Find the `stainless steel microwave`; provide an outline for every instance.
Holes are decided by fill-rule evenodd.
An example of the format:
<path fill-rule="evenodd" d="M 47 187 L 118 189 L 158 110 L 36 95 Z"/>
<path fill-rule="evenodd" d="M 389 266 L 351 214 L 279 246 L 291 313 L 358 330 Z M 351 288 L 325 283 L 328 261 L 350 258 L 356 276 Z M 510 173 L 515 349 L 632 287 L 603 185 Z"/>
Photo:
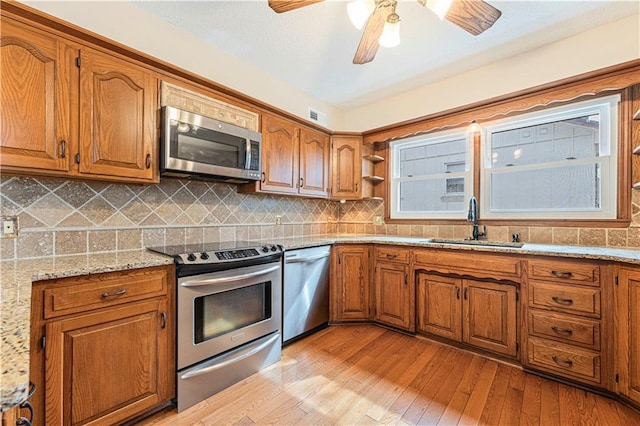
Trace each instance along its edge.
<path fill-rule="evenodd" d="M 261 133 L 172 107 L 166 106 L 162 108 L 161 150 L 160 172 L 162 176 L 170 176 L 212 180 L 233 183 L 241 183 L 260 179 Z"/>

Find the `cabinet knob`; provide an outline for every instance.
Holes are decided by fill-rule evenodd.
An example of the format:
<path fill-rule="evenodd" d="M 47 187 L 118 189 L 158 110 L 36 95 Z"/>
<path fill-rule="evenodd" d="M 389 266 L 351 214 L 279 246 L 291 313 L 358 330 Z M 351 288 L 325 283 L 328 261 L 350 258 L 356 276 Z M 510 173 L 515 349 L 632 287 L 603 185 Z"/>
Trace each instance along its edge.
<path fill-rule="evenodd" d="M 148 170 L 151 166 L 151 155 L 149 152 L 146 157 L 146 167 Z"/>

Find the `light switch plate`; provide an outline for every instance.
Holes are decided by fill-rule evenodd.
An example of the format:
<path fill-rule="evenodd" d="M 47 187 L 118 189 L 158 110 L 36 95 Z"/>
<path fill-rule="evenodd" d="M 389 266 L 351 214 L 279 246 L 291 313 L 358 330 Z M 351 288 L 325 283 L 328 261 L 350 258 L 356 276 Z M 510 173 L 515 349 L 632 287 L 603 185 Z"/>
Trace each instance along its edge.
<path fill-rule="evenodd" d="M 18 216 L 4 216 L 0 218 L 0 238 L 17 238 L 19 231 Z"/>

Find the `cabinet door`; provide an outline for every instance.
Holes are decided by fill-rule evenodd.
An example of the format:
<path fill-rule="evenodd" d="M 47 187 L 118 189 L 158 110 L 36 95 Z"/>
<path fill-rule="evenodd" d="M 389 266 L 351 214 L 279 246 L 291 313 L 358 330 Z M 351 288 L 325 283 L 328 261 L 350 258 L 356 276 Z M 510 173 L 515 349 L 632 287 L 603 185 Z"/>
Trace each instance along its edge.
<path fill-rule="evenodd" d="M 517 341 L 516 334 L 516 286 L 465 280 L 463 282 L 464 342 L 498 353 L 511 356 L 517 356 L 516 345 Z"/>
<path fill-rule="evenodd" d="M 414 301 L 413 280 L 409 279 L 409 266 L 400 263 L 384 262 L 377 262 L 375 270 L 375 316 L 377 321 L 409 331 L 415 331 L 414 322 L 415 313 L 414 308 Z"/>
<path fill-rule="evenodd" d="M 80 134 L 79 153 L 80 157 L 79 170 L 82 174 L 120 178 L 127 180 L 157 181 L 158 167 L 156 163 L 155 137 L 156 123 L 155 102 L 157 90 L 157 80 L 150 72 L 127 62 L 89 49 L 83 49 L 81 53 L 80 84 Z"/>
<path fill-rule="evenodd" d="M 293 123 L 265 114 L 262 118 L 262 166 L 263 174 L 260 186 L 260 191 L 284 193 L 298 193 L 298 130 Z"/>
<path fill-rule="evenodd" d="M 361 173 L 362 168 L 361 147 L 361 137 L 333 137 L 332 142 L 331 158 L 332 166 L 331 181 L 332 190 L 331 197 L 335 199 L 357 199 L 361 198 L 361 182 L 362 178 Z"/>
<path fill-rule="evenodd" d="M 6 18 L 2 18 L 1 25 L 0 73 L 2 81 L 0 85 L 0 164 L 5 168 L 33 169 L 65 172 L 69 170 L 69 148 L 76 140 L 72 133 L 73 123 L 70 108 L 77 95 L 77 89 L 73 82 L 77 77 L 74 61 L 77 51 L 64 44 L 56 37 L 24 26 Z"/>
<path fill-rule="evenodd" d="M 617 359 L 619 378 L 619 392 L 640 405 L 640 269 L 631 269 L 621 268 L 619 275 L 619 285 L 616 291 L 616 312 L 618 355 Z"/>
<path fill-rule="evenodd" d="M 418 314 L 418 331 L 433 334 L 457 341 L 462 341 L 461 283 L 461 279 L 424 274 L 418 274 L 417 310 Z"/>
<path fill-rule="evenodd" d="M 142 412 L 171 398 L 173 379 L 172 348 L 166 314 L 167 310 L 166 300 L 156 300 L 134 303 L 122 307 L 105 310 L 93 314 L 71 317 L 46 324 L 46 334 L 45 363 L 47 375 L 45 387 L 46 411 L 46 424 L 79 424 L 92 421 L 108 424 L 114 424 Z"/>
<path fill-rule="evenodd" d="M 300 133 L 299 152 L 299 193 L 306 195 L 324 197 L 328 197 L 329 177 L 329 137 L 318 132 L 311 131 L 307 129 L 301 129 Z"/>
<path fill-rule="evenodd" d="M 369 246 L 339 246 L 335 248 L 331 288 L 331 311 L 330 316 L 332 321 L 353 320 L 364 320 L 369 318 L 370 281 L 369 274 Z"/>

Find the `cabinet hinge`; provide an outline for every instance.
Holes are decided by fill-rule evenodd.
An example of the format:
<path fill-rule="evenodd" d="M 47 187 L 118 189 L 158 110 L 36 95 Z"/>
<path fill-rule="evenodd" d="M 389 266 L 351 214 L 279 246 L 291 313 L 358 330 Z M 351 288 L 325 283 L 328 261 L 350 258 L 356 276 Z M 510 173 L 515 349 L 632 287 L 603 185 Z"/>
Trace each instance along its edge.
<path fill-rule="evenodd" d="M 615 382 L 618 383 L 619 383 L 619 375 L 620 374 L 616 373 L 615 378 Z"/>
<path fill-rule="evenodd" d="M 77 153 L 75 156 L 75 162 L 78 164 L 80 164 L 80 153 Z"/>
<path fill-rule="evenodd" d="M 41 347 L 44 348 L 46 347 L 46 336 L 43 336 L 41 339 Z"/>
<path fill-rule="evenodd" d="M 619 284 L 619 278 L 617 275 L 615 278 L 615 285 L 618 286 Z"/>
<path fill-rule="evenodd" d="M 81 58 L 79 55 L 76 59 L 76 65 L 78 68 L 81 67 Z"/>

